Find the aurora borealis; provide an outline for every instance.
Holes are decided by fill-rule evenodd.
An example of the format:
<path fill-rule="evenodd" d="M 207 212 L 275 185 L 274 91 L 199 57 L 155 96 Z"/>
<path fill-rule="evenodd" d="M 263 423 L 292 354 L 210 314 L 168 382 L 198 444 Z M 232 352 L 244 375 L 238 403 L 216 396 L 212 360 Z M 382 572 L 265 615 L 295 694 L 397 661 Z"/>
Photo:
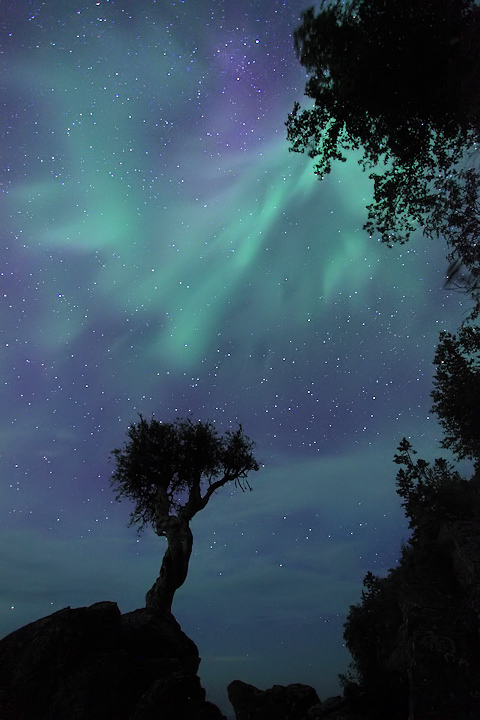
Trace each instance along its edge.
<path fill-rule="evenodd" d="M 428 460 L 439 454 L 440 429 L 430 414 L 431 362 L 440 329 L 455 330 L 465 313 L 464 297 L 444 291 L 444 247 L 417 237 L 410 245 L 388 249 L 361 231 L 371 187 L 353 157 L 320 184 L 307 157 L 289 153 L 284 122 L 295 101 L 302 99 L 305 76 L 294 55 L 292 33 L 306 4 L 303 0 L 84 2 L 0 2 L 1 55 L 1 344 L 2 383 L 0 556 L 2 571 L 0 626 L 2 635 L 59 608 L 115 599 L 123 613 L 140 606 L 159 569 L 164 545 L 152 532 L 139 536 L 127 526 L 129 506 L 116 503 L 109 485 L 109 452 L 124 441 L 127 427 L 141 413 L 169 421 L 178 416 L 214 420 L 221 431 L 241 422 L 264 466 L 252 479 L 253 493 L 230 492 L 226 487 L 193 522 L 194 548 L 189 577 L 174 600 L 174 613 L 187 634 L 197 643 L 202 661 L 199 672 L 209 698 L 231 714 L 224 689 L 235 677 L 261 687 L 300 681 L 315 686 L 321 698 L 338 692 L 337 673 L 345 671 L 349 656 L 342 646 L 342 625 L 350 604 L 358 600 L 366 570 L 382 573 L 394 564 L 407 527 L 395 492 L 393 455 L 404 434 Z"/>

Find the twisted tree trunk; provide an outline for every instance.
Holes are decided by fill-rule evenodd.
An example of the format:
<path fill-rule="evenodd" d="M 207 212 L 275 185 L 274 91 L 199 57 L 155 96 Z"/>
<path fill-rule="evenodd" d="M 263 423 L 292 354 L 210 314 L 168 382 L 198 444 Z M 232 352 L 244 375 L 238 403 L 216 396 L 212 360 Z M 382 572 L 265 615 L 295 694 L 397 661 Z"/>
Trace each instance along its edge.
<path fill-rule="evenodd" d="M 169 516 L 162 520 L 161 527 L 157 527 L 157 534 L 167 537 L 168 545 L 162 563 L 159 576 L 152 587 L 146 594 L 146 607 L 149 611 L 162 614 L 166 612 L 171 612 L 172 603 L 175 592 L 184 582 L 187 576 L 189 562 L 193 545 L 193 536 L 187 520 L 177 516 Z"/>

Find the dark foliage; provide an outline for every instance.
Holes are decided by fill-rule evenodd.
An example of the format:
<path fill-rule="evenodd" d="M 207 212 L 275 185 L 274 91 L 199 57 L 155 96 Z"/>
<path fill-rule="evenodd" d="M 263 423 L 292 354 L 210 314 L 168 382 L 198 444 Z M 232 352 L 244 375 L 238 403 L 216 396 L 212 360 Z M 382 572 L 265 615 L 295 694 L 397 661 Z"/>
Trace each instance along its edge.
<path fill-rule="evenodd" d="M 421 459 L 414 460 L 415 452 L 408 440 L 403 438 L 394 461 L 401 466 L 397 474 L 397 491 L 402 501 L 412 534 L 408 542 L 403 544 L 399 563 L 384 577 L 377 577 L 370 572 L 365 577 L 361 601 L 351 607 L 344 627 L 344 639 L 353 659 L 352 668 L 363 690 L 371 697 L 380 717 L 391 716 L 406 717 L 408 705 L 415 701 L 427 717 L 429 712 L 436 712 L 438 717 L 470 717 L 469 711 L 479 675 L 477 643 L 472 640 L 478 623 L 471 597 L 476 597 L 478 580 L 461 566 L 470 567 L 470 552 L 475 558 L 475 543 L 480 541 L 480 481 L 477 475 L 466 481 L 445 459 L 436 459 L 433 465 Z"/>
<path fill-rule="evenodd" d="M 415 451 L 407 439 L 404 437 L 398 448 L 399 454 L 395 455 L 395 462 L 403 467 L 398 471 L 396 480 L 397 492 L 400 497 L 413 534 L 410 542 L 412 544 L 418 541 L 424 542 L 435 539 L 442 524 L 460 518 L 469 519 L 479 514 L 480 504 L 480 497 L 478 485 L 475 481 L 465 479 L 443 458 L 436 458 L 433 465 L 422 459 L 414 460 Z"/>
<path fill-rule="evenodd" d="M 131 514 L 131 524 L 138 524 L 142 530 L 148 523 L 156 529 L 158 516 L 180 515 L 188 521 L 207 504 L 213 492 L 229 482 L 233 482 L 243 490 L 250 487 L 247 478 L 248 472 L 258 470 L 259 466 L 252 453 L 254 443 L 244 434 L 241 425 L 236 431 L 228 431 L 221 438 L 212 422 L 200 422 L 194 423 L 190 420 L 178 420 L 172 423 L 163 423 L 153 418 L 149 423 L 140 415 L 139 421 L 131 425 L 127 433 L 129 439 L 124 447 L 113 450 L 116 467 L 110 482 L 117 491 L 117 499 L 128 498 L 136 504 Z"/>
<path fill-rule="evenodd" d="M 445 448 L 449 448 L 460 458 L 473 459 L 478 467 L 480 460 L 480 328 L 470 325 L 462 325 L 457 335 L 444 331 L 440 336 L 440 341 L 435 354 L 434 363 L 436 370 L 432 395 L 434 402 L 432 409 L 437 415 L 444 432 L 444 438 L 440 444 Z"/>
<path fill-rule="evenodd" d="M 480 137 L 480 7 L 472 0 L 357 0 L 328 3 L 324 1 L 318 14 L 312 8 L 303 13 L 301 26 L 294 33 L 296 51 L 301 63 L 310 74 L 304 93 L 314 101 L 313 108 L 304 110 L 296 103 L 286 122 L 291 151 L 305 153 L 316 160 L 315 172 L 321 177 L 330 172 L 333 161 L 345 161 L 345 152 L 353 149 L 362 151 L 361 166 L 370 169 L 374 185 L 374 201 L 368 208 L 368 219 L 364 228 L 371 234 L 378 234 L 384 243 L 405 242 L 418 226 L 428 237 L 443 235 L 449 244 L 451 260 L 460 259 L 476 280 L 480 277 L 480 257 L 476 245 L 480 236 L 479 175 L 474 165 L 474 157 Z"/>
<path fill-rule="evenodd" d="M 433 464 L 415 457 L 416 453 L 409 441 L 404 437 L 393 460 L 399 467 L 396 480 L 396 488 L 409 522 L 411 537 L 403 546 L 399 563 L 382 578 L 367 573 L 360 603 L 351 606 L 345 625 L 344 638 L 353 658 L 352 668 L 363 690 L 377 701 L 378 717 L 390 716 L 397 707 L 415 707 L 415 717 L 477 718 L 479 707 L 476 690 L 480 681 L 480 664 L 478 660 L 478 599 L 480 591 L 478 560 L 480 549 L 480 416 L 480 328 L 463 323 L 457 335 L 442 332 L 435 357 L 436 375 L 434 380 L 433 407 L 445 432 L 443 447 L 451 449 L 460 458 L 472 458 L 476 463 L 475 473 L 468 481 L 445 459 L 437 458 Z"/>
<path fill-rule="evenodd" d="M 402 582 L 401 574 L 392 570 L 387 578 L 379 578 L 369 571 L 363 581 L 364 588 L 361 595 L 361 602 L 351 606 L 344 627 L 344 639 L 353 659 L 351 666 L 355 680 L 359 681 L 363 691 L 370 695 L 376 697 L 380 712 L 393 708 L 404 716 L 406 701 L 406 691 L 402 682 L 397 676 L 392 676 L 387 667 L 387 660 L 393 651 L 399 627 L 401 623 L 401 615 L 398 603 L 398 590 Z"/>

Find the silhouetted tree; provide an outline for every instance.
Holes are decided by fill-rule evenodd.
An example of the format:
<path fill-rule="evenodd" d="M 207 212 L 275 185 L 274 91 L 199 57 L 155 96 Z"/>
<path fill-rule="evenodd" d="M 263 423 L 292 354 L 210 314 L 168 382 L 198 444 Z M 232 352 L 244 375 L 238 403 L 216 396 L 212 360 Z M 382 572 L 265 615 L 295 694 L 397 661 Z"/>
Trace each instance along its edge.
<path fill-rule="evenodd" d="M 434 359 L 436 373 L 433 381 L 434 389 L 431 394 L 434 401 L 432 411 L 436 413 L 444 432 L 444 438 L 441 443 L 442 447 L 451 449 L 460 459 L 465 458 L 473 459 L 478 469 L 480 462 L 480 327 L 463 324 L 457 335 L 446 332 L 441 333 Z"/>
<path fill-rule="evenodd" d="M 139 422 L 132 424 L 127 432 L 128 440 L 124 447 L 112 451 L 117 466 L 111 478 L 111 485 L 118 491 L 117 499 L 127 498 L 136 503 L 129 523 L 139 525 L 140 531 L 150 524 L 158 535 L 166 537 L 168 544 L 158 578 L 146 596 L 146 607 L 154 612 L 170 611 L 174 594 L 186 579 L 193 542 L 190 522 L 195 515 L 206 506 L 213 493 L 231 481 L 243 490 L 251 489 L 247 479 L 248 473 L 259 470 L 259 465 L 252 452 L 254 444 L 244 433 L 240 425 L 236 431 L 228 431 L 221 438 L 211 422 L 180 420 L 170 423 L 163 423 L 153 418 L 149 423 L 140 415 Z"/>
<path fill-rule="evenodd" d="M 407 439 L 403 438 L 398 448 L 399 453 L 395 455 L 394 462 L 402 466 L 397 474 L 396 483 L 397 493 L 402 499 L 402 505 L 409 520 L 409 527 L 414 531 L 410 543 L 420 542 L 424 543 L 435 538 L 441 525 L 455 518 L 470 518 L 478 513 L 479 500 L 478 495 L 478 483 L 464 478 L 454 469 L 453 465 L 443 458 L 436 458 L 433 465 L 422 459 L 414 460 L 415 451 Z"/>
<path fill-rule="evenodd" d="M 344 639 L 353 659 L 353 675 L 376 708 L 371 717 L 405 718 L 408 713 L 407 705 L 417 701 L 434 717 L 471 717 L 466 713 L 442 714 L 445 705 L 452 701 L 456 709 L 469 701 L 471 690 L 476 688 L 476 665 L 477 647 L 469 641 L 478 623 L 475 613 L 471 612 L 450 555 L 451 547 L 442 537 L 442 529 L 467 526 L 480 516 L 480 482 L 476 474 L 470 480 L 464 479 L 445 459 L 436 459 L 433 465 L 422 459 L 414 460 L 415 452 L 406 437 L 399 445 L 394 461 L 401 466 L 397 474 L 396 486 L 413 534 L 407 542 L 402 544 L 400 559 L 384 578 L 367 572 L 360 602 L 351 606 L 344 627 Z M 455 650 L 451 655 L 439 651 L 431 638 L 440 638 Z"/>
<path fill-rule="evenodd" d="M 476 279 L 480 277 L 480 256 L 476 245 L 480 236 L 479 175 L 471 158 L 480 139 L 480 7 L 472 0 L 339 0 L 329 3 L 324 0 L 317 16 L 312 8 L 303 13 L 301 26 L 294 33 L 295 46 L 300 61 L 309 73 L 305 94 L 314 100 L 313 108 L 302 110 L 298 102 L 286 122 L 291 151 L 306 153 L 316 161 L 315 172 L 321 177 L 330 172 L 333 160 L 345 161 L 345 151 L 361 149 L 363 169 L 369 168 L 374 182 L 374 202 L 368 206 L 368 220 L 365 227 L 371 234 L 378 232 L 384 243 L 405 242 L 419 225 L 427 236 L 444 235 L 450 247 L 449 261 L 460 259 Z"/>
<path fill-rule="evenodd" d="M 403 580 L 397 568 L 385 578 L 378 577 L 369 571 L 364 578 L 360 602 L 351 606 L 344 627 L 344 637 L 346 645 L 353 658 L 351 665 L 352 675 L 362 688 L 370 697 L 375 696 L 382 712 L 381 717 L 393 717 L 384 711 L 394 709 L 401 717 L 405 717 L 406 696 L 407 692 L 400 680 L 392 675 L 388 668 L 388 658 L 392 654 L 400 625 L 402 620 L 398 603 L 398 590 Z"/>

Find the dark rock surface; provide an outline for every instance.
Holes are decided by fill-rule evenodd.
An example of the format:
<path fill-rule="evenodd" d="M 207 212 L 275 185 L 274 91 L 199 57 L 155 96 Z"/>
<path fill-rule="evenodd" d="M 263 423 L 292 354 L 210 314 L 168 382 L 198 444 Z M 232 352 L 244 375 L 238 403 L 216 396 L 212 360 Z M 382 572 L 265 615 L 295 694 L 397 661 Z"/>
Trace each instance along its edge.
<path fill-rule="evenodd" d="M 264 691 L 236 679 L 228 687 L 228 693 L 230 701 L 234 707 L 236 720 L 370 720 L 370 715 L 365 704 L 364 698 L 358 686 L 345 688 L 344 696 L 331 697 L 321 702 L 314 688 L 303 684 L 293 684 L 286 686 L 276 685 Z"/>
<path fill-rule="evenodd" d="M 236 720 L 305 720 L 309 710 L 320 702 L 317 693 L 312 687 L 302 684 L 293 684 L 286 686 L 275 685 L 270 689 L 263 691 L 239 680 L 235 680 L 227 687 L 229 699 L 235 710 Z"/>
<path fill-rule="evenodd" d="M 0 640 L 0 720 L 121 720 L 225 720 L 217 706 L 205 701 L 205 693 L 196 674 L 200 661 L 196 645 L 184 634 L 173 615 L 158 616 L 141 609 L 122 615 L 115 602 L 101 602 L 88 607 L 72 609 L 66 608 L 21 628 Z"/>

